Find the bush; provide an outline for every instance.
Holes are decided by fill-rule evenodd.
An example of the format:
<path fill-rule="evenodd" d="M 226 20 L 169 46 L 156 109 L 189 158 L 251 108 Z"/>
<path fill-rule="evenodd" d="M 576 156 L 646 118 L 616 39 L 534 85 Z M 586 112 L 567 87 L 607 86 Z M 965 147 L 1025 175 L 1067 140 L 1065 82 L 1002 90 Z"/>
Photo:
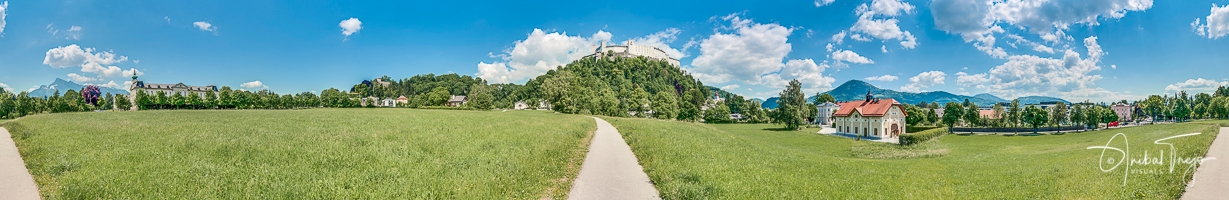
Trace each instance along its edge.
<path fill-rule="evenodd" d="M 940 137 L 944 135 L 948 132 L 946 128 L 935 128 L 928 130 L 924 131 L 915 133 L 908 133 L 900 135 L 899 139 L 900 145 L 911 145 L 920 143 L 928 141 L 932 139 Z"/>
<path fill-rule="evenodd" d="M 479 110 L 471 107 L 460 107 L 440 106 L 421 106 L 417 108 L 420 109 L 427 109 L 446 110 Z"/>
<path fill-rule="evenodd" d="M 909 133 L 915 133 L 924 131 L 932 129 L 939 128 L 938 126 L 907 126 L 906 128 L 906 132 Z"/>

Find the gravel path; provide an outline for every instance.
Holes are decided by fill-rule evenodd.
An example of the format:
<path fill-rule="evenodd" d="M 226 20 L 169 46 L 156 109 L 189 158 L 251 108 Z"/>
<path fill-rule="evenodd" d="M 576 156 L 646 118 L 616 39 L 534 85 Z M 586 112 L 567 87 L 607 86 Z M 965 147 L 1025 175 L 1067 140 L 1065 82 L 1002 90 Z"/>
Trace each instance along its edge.
<path fill-rule="evenodd" d="M 1229 127 L 1222 127 L 1219 132 L 1218 137 L 1214 140 L 1205 157 L 1206 160 L 1198 167 L 1190 183 L 1188 183 L 1184 194 L 1181 199 L 1191 199 L 1195 200 L 1210 199 L 1224 199 L 1229 198 L 1229 135 Z"/>
<path fill-rule="evenodd" d="M 637 159 L 616 128 L 604 120 L 594 117 L 597 124 L 597 130 L 590 144 L 590 148 L 583 162 L 582 167 L 569 193 L 569 199 L 660 199 L 658 192 L 637 161 Z"/>
<path fill-rule="evenodd" d="M 26 167 L 12 138 L 8 131 L 4 128 L 0 128 L 0 199 L 32 199 L 36 200 L 41 198 L 36 184 Z"/>

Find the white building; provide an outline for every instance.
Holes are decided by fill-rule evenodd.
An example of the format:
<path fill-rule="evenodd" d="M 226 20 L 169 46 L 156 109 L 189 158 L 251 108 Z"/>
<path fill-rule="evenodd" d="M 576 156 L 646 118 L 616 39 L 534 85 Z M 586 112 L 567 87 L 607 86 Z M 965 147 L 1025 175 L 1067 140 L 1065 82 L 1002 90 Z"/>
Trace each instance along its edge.
<path fill-rule="evenodd" d="M 902 134 L 906 133 L 905 122 L 905 118 L 907 114 L 903 109 L 902 105 L 890 98 L 884 99 L 875 99 L 869 92 L 866 96 L 866 100 L 853 101 L 840 104 L 840 108 L 833 114 L 834 118 L 832 127 L 836 129 L 836 132 L 858 135 L 863 137 L 882 138 L 895 138 Z"/>
<path fill-rule="evenodd" d="M 192 86 L 181 83 L 173 84 L 162 84 L 146 83 L 143 81 L 137 79 L 137 76 L 132 76 L 133 80 L 127 89 L 129 94 L 128 97 L 132 105 L 131 110 L 138 110 L 138 105 L 136 101 L 136 95 L 142 91 L 148 95 L 157 95 L 158 92 L 163 92 L 166 96 L 171 96 L 178 93 L 183 96 L 194 95 L 204 98 L 207 92 L 212 91 L 216 93 L 218 92 L 218 88 L 214 85 L 200 86 Z"/>
<path fill-rule="evenodd" d="M 830 125 L 834 119 L 833 115 L 836 111 L 840 109 L 840 105 L 835 104 L 831 102 L 826 102 L 817 106 L 817 112 L 815 118 L 815 123 L 821 125 Z"/>
<path fill-rule="evenodd" d="M 633 57 L 642 56 L 653 59 L 664 60 L 676 67 L 680 66 L 679 59 L 671 57 L 662 50 L 655 47 L 644 45 L 638 45 L 631 41 L 627 41 L 627 45 L 621 46 L 608 46 L 606 41 L 602 41 L 600 45 L 595 49 L 594 53 L 588 56 L 597 57 L 610 56 Z"/>

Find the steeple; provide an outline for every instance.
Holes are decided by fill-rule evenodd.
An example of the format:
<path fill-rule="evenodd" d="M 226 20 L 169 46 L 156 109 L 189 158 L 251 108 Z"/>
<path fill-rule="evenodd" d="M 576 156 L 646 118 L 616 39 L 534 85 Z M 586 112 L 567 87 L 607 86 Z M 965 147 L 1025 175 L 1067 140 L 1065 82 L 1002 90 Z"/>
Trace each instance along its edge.
<path fill-rule="evenodd" d="M 869 102 L 872 100 L 873 96 L 870 90 L 869 89 L 865 97 L 867 99 L 864 101 Z"/>

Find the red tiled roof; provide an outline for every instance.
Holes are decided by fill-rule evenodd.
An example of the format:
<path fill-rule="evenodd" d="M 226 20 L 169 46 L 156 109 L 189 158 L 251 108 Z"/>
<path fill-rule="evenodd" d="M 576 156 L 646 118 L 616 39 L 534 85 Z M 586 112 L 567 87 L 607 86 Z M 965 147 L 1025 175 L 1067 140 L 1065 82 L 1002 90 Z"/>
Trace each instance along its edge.
<path fill-rule="evenodd" d="M 992 110 L 979 110 L 979 113 L 980 117 L 990 119 L 998 119 L 998 116 L 994 115 L 994 111 Z"/>
<path fill-rule="evenodd" d="M 868 102 L 864 100 L 839 103 L 840 107 L 833 116 L 842 117 L 851 115 L 855 110 L 863 116 L 885 116 L 892 106 L 900 107 L 899 103 L 890 98 L 886 99 L 881 99 L 876 102 L 874 101 Z M 903 111 L 903 107 L 899 109 Z"/>

